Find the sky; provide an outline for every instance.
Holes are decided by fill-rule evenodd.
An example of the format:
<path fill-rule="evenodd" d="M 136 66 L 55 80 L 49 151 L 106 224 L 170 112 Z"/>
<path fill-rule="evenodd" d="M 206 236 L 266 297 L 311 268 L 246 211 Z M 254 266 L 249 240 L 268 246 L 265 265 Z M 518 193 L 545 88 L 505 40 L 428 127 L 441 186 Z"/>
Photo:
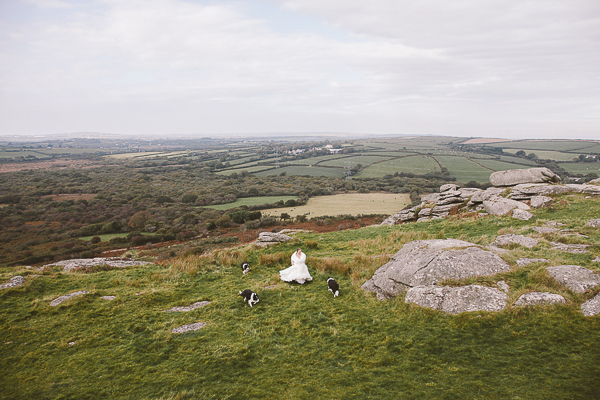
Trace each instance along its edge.
<path fill-rule="evenodd" d="M 585 0 L 218 0 L 0 0 L 0 136 L 92 132 L 139 136 L 207 136 L 331 132 L 352 135 L 432 135 L 532 139 L 600 139 L 600 0 Z"/>

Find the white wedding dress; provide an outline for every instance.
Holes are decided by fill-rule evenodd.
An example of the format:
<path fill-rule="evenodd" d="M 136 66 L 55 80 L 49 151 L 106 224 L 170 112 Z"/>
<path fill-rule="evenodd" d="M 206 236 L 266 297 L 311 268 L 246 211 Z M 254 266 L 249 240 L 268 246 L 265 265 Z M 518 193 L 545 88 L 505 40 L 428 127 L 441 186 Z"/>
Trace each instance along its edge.
<path fill-rule="evenodd" d="M 291 258 L 292 266 L 284 270 L 280 271 L 280 276 L 283 281 L 290 282 L 295 281 L 301 284 L 305 283 L 307 281 L 312 281 L 312 277 L 310 275 L 307 267 L 305 263 L 306 259 L 306 255 L 302 252 L 299 258 L 295 251 Z"/>

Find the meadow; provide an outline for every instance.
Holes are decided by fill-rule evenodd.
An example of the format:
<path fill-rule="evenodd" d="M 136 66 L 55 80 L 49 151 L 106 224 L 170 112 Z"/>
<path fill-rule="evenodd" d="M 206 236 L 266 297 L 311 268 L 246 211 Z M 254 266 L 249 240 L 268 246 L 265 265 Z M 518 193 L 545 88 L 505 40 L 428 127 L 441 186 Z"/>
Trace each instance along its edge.
<path fill-rule="evenodd" d="M 275 216 L 279 217 L 283 212 L 293 217 L 300 215 L 307 215 L 312 218 L 315 217 L 345 215 L 367 215 L 376 214 L 389 215 L 394 214 L 411 203 L 409 194 L 369 193 L 349 193 L 330 196 L 322 196 L 310 198 L 305 205 L 293 207 L 268 209 L 262 210 L 263 216 Z"/>
<path fill-rule="evenodd" d="M 274 203 L 279 201 L 298 200 L 299 196 L 260 196 L 262 197 L 256 197 L 239 198 L 234 201 L 235 202 L 215 205 L 205 206 L 203 207 L 217 210 L 225 210 L 234 208 L 242 206 L 250 206 L 266 204 Z"/>
<path fill-rule="evenodd" d="M 583 227 L 590 215 L 600 215 L 600 200 L 577 195 L 556 198 L 555 207 L 534 211 L 535 218 L 527 222 L 504 217 L 465 215 L 432 222 L 322 233 L 297 233 L 291 242 L 266 248 L 245 246 L 204 255 L 183 256 L 144 266 L 115 269 L 99 267 L 88 271 L 62 272 L 60 267 L 48 267 L 41 271 L 18 266 L 0 269 L 0 282 L 21 274 L 29 280 L 24 286 L 0 291 L 1 399 L 260 399 L 456 399 L 593 399 L 600 393 L 600 316 L 583 317 L 580 305 L 600 292 L 599 287 L 578 295 L 553 281 L 539 262 L 521 268 L 515 264 L 518 257 L 548 258 L 552 265 L 575 264 L 600 272 L 600 266 L 591 260 L 600 253 L 600 230 Z M 540 236 L 540 244 L 532 249 L 514 248 L 502 256 L 512 267 L 511 271 L 492 277 L 464 281 L 493 287 L 499 279 L 510 285 L 509 306 L 502 312 L 469 312 L 455 316 L 405 303 L 402 295 L 393 300 L 378 301 L 373 294 L 360 289 L 360 285 L 409 240 L 454 237 L 487 246 L 499 233 L 531 234 L 530 227 L 550 220 L 561 222 L 586 237 L 569 237 L 569 241 L 592 244 L 589 254 L 572 254 L 549 249 L 552 236 Z M 313 282 L 301 285 L 280 282 L 277 271 L 287 267 L 291 253 L 300 245 L 306 251 Z M 511 306 L 522 293 L 541 290 L 562 294 L 568 303 L 555 306 L 517 307 Z M 257 292 L 262 300 L 251 309 L 236 293 L 248 288 Z M 184 334 L 172 333 L 173 327 L 205 321 L 204 329 Z M 340 297 L 333 299 L 324 282 L 331 275 L 342 285 Z M 188 312 L 165 312 L 175 306 L 186 306 L 198 301 L 210 301 L 207 306 Z M 52 308 L 49 303 L 61 295 L 80 290 L 90 291 Z M 250 274 L 243 276 L 238 265 L 246 259 L 252 264 Z M 100 298 L 106 295 L 117 296 L 113 301 Z"/>

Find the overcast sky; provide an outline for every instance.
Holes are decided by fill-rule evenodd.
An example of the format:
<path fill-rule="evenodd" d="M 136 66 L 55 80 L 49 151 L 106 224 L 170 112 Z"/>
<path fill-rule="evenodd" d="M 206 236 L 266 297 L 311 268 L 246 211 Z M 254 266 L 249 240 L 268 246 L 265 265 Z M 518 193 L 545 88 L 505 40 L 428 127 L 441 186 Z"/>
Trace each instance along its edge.
<path fill-rule="evenodd" d="M 38 135 L 75 132 L 100 132 L 141 136 L 265 134 L 271 132 L 341 132 L 371 134 L 429 134 L 473 137 L 600 139 L 600 0 L 589 0 L 214 0 L 0 0 L 0 135 Z"/>

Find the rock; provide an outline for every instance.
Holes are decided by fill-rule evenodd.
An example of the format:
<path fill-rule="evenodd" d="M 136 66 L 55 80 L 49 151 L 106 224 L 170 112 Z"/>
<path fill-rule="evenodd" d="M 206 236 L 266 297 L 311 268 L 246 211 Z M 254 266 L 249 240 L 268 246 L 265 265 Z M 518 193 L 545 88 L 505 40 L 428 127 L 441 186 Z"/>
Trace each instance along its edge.
<path fill-rule="evenodd" d="M 57 306 L 63 302 L 73 297 L 85 294 L 90 293 L 89 291 L 78 291 L 65 295 L 61 296 L 57 298 L 50 303 L 50 306 Z"/>
<path fill-rule="evenodd" d="M 402 249 L 395 254 L 390 261 L 377 270 L 371 279 L 361 287 L 365 290 L 375 292 L 380 300 L 392 298 L 412 287 L 426 285 L 433 285 L 444 279 L 462 279 L 475 276 L 489 276 L 501 272 L 510 271 L 510 266 L 495 253 L 481 249 L 471 243 L 455 239 L 433 239 L 412 241 L 404 245 Z"/>
<path fill-rule="evenodd" d="M 518 208 L 527 210 L 530 207 L 525 204 L 518 201 L 506 198 L 500 197 L 493 197 L 483 202 L 486 212 L 495 215 L 500 216 L 505 215 L 512 211 L 513 209 Z"/>
<path fill-rule="evenodd" d="M 549 262 L 549 260 L 540 258 L 520 258 L 516 260 L 518 267 L 523 267 L 532 263 L 539 262 Z"/>
<path fill-rule="evenodd" d="M 528 220 L 532 218 L 533 214 L 528 211 L 519 208 L 515 208 L 512 213 L 512 217 L 517 219 L 524 220 Z"/>
<path fill-rule="evenodd" d="M 585 226 L 588 227 L 600 228 L 600 219 L 590 219 L 586 224 Z"/>
<path fill-rule="evenodd" d="M 600 294 L 598 295 L 597 295 L 593 298 L 587 301 L 581 305 L 582 312 L 584 316 L 592 316 L 597 314 L 600 313 Z"/>
<path fill-rule="evenodd" d="M 542 183 L 549 182 L 556 183 L 560 182 L 560 177 L 547 168 L 544 167 L 540 168 L 534 168 L 499 171 L 491 174 L 489 180 L 492 185 L 497 187 L 502 186 L 513 186 L 518 184 L 535 183 Z"/>
<path fill-rule="evenodd" d="M 284 234 L 279 233 L 267 232 L 261 232 L 259 235 L 257 242 L 264 243 L 279 243 L 288 241 L 293 239 L 289 236 Z"/>
<path fill-rule="evenodd" d="M 455 191 L 460 188 L 460 186 L 455 184 L 445 184 L 440 187 L 440 193 L 445 192 L 450 190 Z"/>
<path fill-rule="evenodd" d="M 505 308 L 508 299 L 508 295 L 497 289 L 487 287 L 478 285 L 472 285 L 460 287 L 444 287 L 433 285 L 419 286 L 411 288 L 407 293 L 405 299 L 405 303 L 414 303 L 420 306 L 435 309 L 456 315 L 462 312 L 483 311 L 499 311 Z"/>
<path fill-rule="evenodd" d="M 203 307 L 211 303 L 210 301 L 201 301 L 203 302 L 198 302 L 194 303 L 189 306 L 177 307 L 172 307 L 174 308 L 168 310 L 164 310 L 164 312 L 188 312 L 193 310 L 199 308 Z"/>
<path fill-rule="evenodd" d="M 566 186 L 562 185 L 552 185 L 543 183 L 545 184 L 520 184 L 513 187 L 509 196 L 513 199 L 518 200 L 525 200 L 530 199 L 536 196 L 546 196 L 552 194 L 562 194 L 570 192 L 572 189 Z"/>
<path fill-rule="evenodd" d="M 509 288 L 508 284 L 504 281 L 500 281 L 496 283 L 497 285 L 503 292 L 508 293 L 510 288 Z"/>
<path fill-rule="evenodd" d="M 131 266 L 136 266 L 149 264 L 149 262 L 139 261 L 135 261 L 127 258 L 113 257 L 108 258 L 79 259 L 67 260 L 45 265 L 46 267 L 51 266 L 64 266 L 63 271 L 70 271 L 77 268 L 87 268 L 100 265 L 107 265 L 116 268 L 123 268 Z"/>
<path fill-rule="evenodd" d="M 514 304 L 514 306 L 530 306 L 551 304 L 562 303 L 567 303 L 564 297 L 560 295 L 546 292 L 531 292 L 521 295 L 519 298 Z"/>
<path fill-rule="evenodd" d="M 196 331 L 204 327 L 207 324 L 204 322 L 199 322 L 192 324 L 184 325 L 177 327 L 172 330 L 172 333 L 183 333 L 191 331 Z"/>
<path fill-rule="evenodd" d="M 593 262 L 600 262 L 600 257 L 597 256 L 596 258 L 591 261 Z"/>
<path fill-rule="evenodd" d="M 557 242 L 549 242 L 553 245 L 552 249 L 564 251 L 569 252 L 573 254 L 578 254 L 587 253 L 587 248 L 591 245 L 577 244 L 565 244 Z"/>
<path fill-rule="evenodd" d="M 99 298 L 111 301 L 115 299 L 117 297 L 115 296 L 102 296 Z"/>
<path fill-rule="evenodd" d="M 595 274 L 590 270 L 580 266 L 574 265 L 563 265 L 559 266 L 549 267 L 547 269 L 549 273 L 555 280 L 564 285 L 574 292 L 581 293 L 592 287 L 596 286 L 600 284 L 600 274 Z"/>
<path fill-rule="evenodd" d="M 546 206 L 550 205 L 553 201 L 553 199 L 549 197 L 537 195 L 538 196 L 533 196 L 530 201 L 531 207 L 536 208 L 546 207 Z"/>
<path fill-rule="evenodd" d="M 26 279 L 24 277 L 20 276 L 15 276 L 11 278 L 8 281 L 1 285 L 0 284 L 0 289 L 4 289 L 16 287 L 21 286 L 26 283 Z"/>
<path fill-rule="evenodd" d="M 482 203 L 486 200 L 488 200 L 494 197 L 498 197 L 507 189 L 503 188 L 491 187 L 484 191 L 480 191 L 473 194 L 470 200 L 470 204 Z"/>
<path fill-rule="evenodd" d="M 531 248 L 535 247 L 539 242 L 537 239 L 532 238 L 521 235 L 511 234 L 507 234 L 505 235 L 501 235 L 496 238 L 494 242 L 491 243 L 491 245 L 498 246 L 506 246 L 514 243 L 524 247 Z"/>
<path fill-rule="evenodd" d="M 548 221 L 543 225 L 548 226 L 554 227 L 561 226 L 566 226 L 566 224 L 554 221 Z"/>
<path fill-rule="evenodd" d="M 569 190 L 574 192 L 588 194 L 596 195 L 600 195 L 600 187 L 596 185 L 578 184 L 569 184 L 565 185 Z"/>
<path fill-rule="evenodd" d="M 588 184 L 596 185 L 600 185 L 600 178 L 595 178 L 597 179 L 594 179 L 588 182 Z"/>
<path fill-rule="evenodd" d="M 542 227 L 537 227 L 535 226 L 530 228 L 538 233 L 543 234 L 551 233 L 559 231 L 559 229 L 557 228 L 546 226 Z"/>

